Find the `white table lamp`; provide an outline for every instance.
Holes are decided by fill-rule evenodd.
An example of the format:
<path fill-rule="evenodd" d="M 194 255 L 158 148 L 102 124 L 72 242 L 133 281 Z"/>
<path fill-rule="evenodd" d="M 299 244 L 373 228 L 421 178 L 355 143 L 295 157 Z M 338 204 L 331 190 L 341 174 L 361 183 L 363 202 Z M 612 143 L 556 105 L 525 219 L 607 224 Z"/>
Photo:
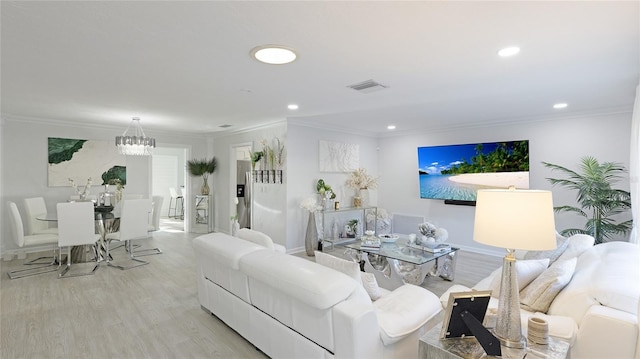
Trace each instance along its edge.
<path fill-rule="evenodd" d="M 514 348 L 523 348 L 527 346 L 521 328 L 519 290 L 516 275 L 514 250 L 548 250 L 556 248 L 554 214 L 552 196 L 551 192 L 538 190 L 518 190 L 511 187 L 507 189 L 478 190 L 477 195 L 474 228 L 474 241 L 484 244 L 507 249 L 507 253 L 504 258 L 503 265 L 496 326 L 494 333 L 503 345 Z"/>

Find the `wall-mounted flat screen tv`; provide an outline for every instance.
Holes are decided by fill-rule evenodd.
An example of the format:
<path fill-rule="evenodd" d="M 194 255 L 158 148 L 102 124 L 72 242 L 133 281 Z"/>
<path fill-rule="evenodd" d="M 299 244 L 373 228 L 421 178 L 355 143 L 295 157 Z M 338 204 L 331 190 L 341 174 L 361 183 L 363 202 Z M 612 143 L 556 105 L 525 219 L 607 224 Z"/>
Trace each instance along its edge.
<path fill-rule="evenodd" d="M 445 200 L 446 203 L 474 205 L 476 200 L 476 193 L 477 189 L 494 188 L 507 188 L 514 186 L 519 189 L 529 189 L 529 149 L 528 140 L 467 144 L 422 147 L 418 147 L 418 155 L 420 198 Z"/>

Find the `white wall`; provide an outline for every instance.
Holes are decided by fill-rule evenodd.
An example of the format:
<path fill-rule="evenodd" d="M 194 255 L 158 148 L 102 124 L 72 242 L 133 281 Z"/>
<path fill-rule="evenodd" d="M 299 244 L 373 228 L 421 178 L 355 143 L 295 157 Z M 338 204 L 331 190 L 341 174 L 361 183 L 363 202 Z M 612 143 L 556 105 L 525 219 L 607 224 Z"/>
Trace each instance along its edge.
<path fill-rule="evenodd" d="M 2 152 L 1 165 L 2 169 L 1 206 L 6 207 L 6 201 L 15 201 L 24 217 L 24 212 L 22 202 L 24 198 L 40 196 L 44 197 L 49 211 L 55 211 L 56 202 L 66 201 L 72 193 L 71 187 L 48 187 L 47 174 L 48 158 L 47 137 L 74 138 L 111 141 L 122 132 L 122 128 L 97 127 L 78 124 L 71 125 L 65 123 L 43 120 L 28 120 L 10 118 L 6 116 L 2 120 L 1 142 Z M 126 193 L 141 193 L 147 196 L 150 194 L 150 166 L 148 157 L 127 157 L 127 180 Z M 193 155 L 203 157 L 206 152 L 206 139 L 201 135 L 155 132 L 145 128 L 146 135 L 156 138 L 157 143 L 181 144 L 190 147 Z M 4 257 L 5 253 L 13 253 L 17 247 L 12 238 L 6 216 L 2 216 L 0 254 Z M 94 186 L 93 194 L 99 192 L 100 187 Z"/>
<path fill-rule="evenodd" d="M 545 178 L 552 177 L 560 177 L 559 173 L 550 171 L 541 164 L 542 161 L 561 165 L 575 170 L 582 156 L 594 156 L 601 162 L 609 161 L 622 163 L 625 167 L 629 168 L 629 156 L 631 113 L 586 116 L 577 118 L 556 118 L 551 120 L 486 127 L 478 127 L 438 132 L 430 132 L 380 139 L 379 164 L 380 183 L 379 204 L 392 212 L 422 214 L 429 220 L 449 231 L 449 241 L 468 249 L 483 252 L 502 254 L 503 250 L 478 244 L 472 240 L 475 207 L 450 205 L 444 205 L 443 201 L 420 199 L 417 170 L 417 147 L 426 146 L 529 139 L 530 150 L 530 188 L 552 190 L 554 198 L 554 205 L 576 205 L 575 193 L 560 187 L 552 187 Z M 576 216 L 568 214 L 556 214 L 556 228 L 561 229 L 573 227 L 582 228 L 583 222 Z M 629 190 L 628 179 L 619 184 L 618 188 Z"/>
<path fill-rule="evenodd" d="M 287 142 L 288 146 L 287 169 L 287 206 L 289 210 L 287 217 L 287 249 L 291 251 L 299 251 L 304 249 L 304 239 L 308 218 L 308 212 L 300 208 L 301 201 L 316 194 L 316 182 L 321 178 L 334 189 L 337 196 L 337 200 L 341 202 L 341 207 L 351 207 L 355 191 L 346 187 L 345 182 L 348 177 L 349 173 L 328 173 L 319 171 L 319 141 L 324 140 L 348 144 L 355 144 L 359 146 L 360 167 L 365 168 L 370 175 L 378 176 L 378 139 L 354 134 L 302 126 L 297 125 L 294 120 L 288 122 Z M 371 204 L 376 204 L 377 191 L 371 190 Z"/>

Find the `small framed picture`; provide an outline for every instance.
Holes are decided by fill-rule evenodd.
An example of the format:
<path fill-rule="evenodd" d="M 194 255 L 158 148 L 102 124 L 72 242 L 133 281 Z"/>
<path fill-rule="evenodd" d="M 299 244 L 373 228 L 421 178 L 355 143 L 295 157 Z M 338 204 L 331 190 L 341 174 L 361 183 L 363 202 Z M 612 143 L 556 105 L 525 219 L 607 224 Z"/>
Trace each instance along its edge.
<path fill-rule="evenodd" d="M 462 319 L 461 313 L 466 311 L 474 317 L 485 326 L 485 317 L 491 296 L 491 289 L 484 291 L 475 291 L 450 293 L 449 299 L 447 305 L 442 328 L 441 335 L 441 339 L 467 337 L 473 337 L 473 334 Z"/>

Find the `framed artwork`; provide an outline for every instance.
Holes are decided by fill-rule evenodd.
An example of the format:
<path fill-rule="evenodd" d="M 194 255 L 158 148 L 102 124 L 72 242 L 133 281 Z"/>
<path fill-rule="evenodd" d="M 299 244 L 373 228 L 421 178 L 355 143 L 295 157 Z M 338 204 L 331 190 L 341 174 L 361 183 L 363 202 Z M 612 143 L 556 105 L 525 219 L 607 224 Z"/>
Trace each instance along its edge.
<path fill-rule="evenodd" d="M 474 336 L 472 330 L 466 325 L 461 316 L 466 311 L 481 323 L 484 323 L 486 313 L 491 296 L 491 290 L 481 291 L 458 292 L 450 293 L 445 313 L 441 334 L 442 339 Z"/>
<path fill-rule="evenodd" d="M 90 177 L 94 186 L 98 186 L 117 179 L 124 185 L 126 184 L 126 157 L 119 154 L 113 142 L 107 141 L 60 138 L 48 137 L 48 187 L 70 186 L 69 178 L 73 179 L 78 185 L 84 185 Z"/>
<path fill-rule="evenodd" d="M 359 167 L 359 146 L 356 144 L 349 144 L 319 140 L 319 172 L 351 172 L 355 170 Z"/>

